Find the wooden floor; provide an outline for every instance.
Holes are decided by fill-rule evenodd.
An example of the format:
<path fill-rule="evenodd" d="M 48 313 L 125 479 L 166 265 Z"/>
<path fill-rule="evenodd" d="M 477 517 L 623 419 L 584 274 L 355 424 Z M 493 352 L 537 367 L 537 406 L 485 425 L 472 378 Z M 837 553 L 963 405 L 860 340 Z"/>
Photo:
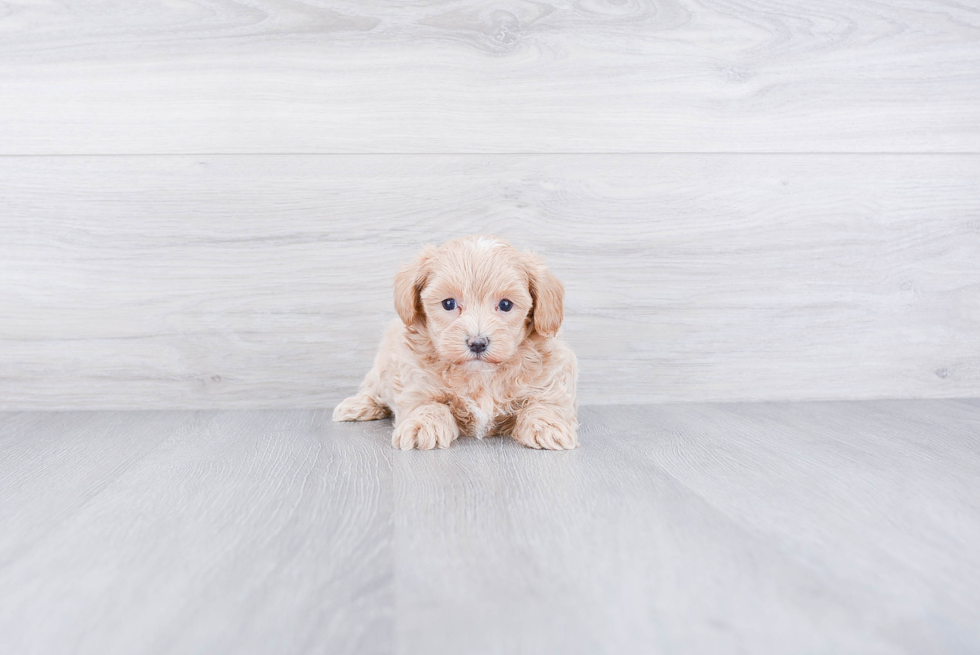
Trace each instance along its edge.
<path fill-rule="evenodd" d="M 555 454 L 522 449 L 509 440 L 463 440 L 444 452 L 399 452 L 388 446 L 389 423 L 333 424 L 327 411 L 264 411 L 11 413 L 0 415 L 0 652 L 7 653 L 590 653 L 977 653 L 980 642 L 980 400 L 705 404 L 587 407 L 582 410 L 582 448 Z"/>

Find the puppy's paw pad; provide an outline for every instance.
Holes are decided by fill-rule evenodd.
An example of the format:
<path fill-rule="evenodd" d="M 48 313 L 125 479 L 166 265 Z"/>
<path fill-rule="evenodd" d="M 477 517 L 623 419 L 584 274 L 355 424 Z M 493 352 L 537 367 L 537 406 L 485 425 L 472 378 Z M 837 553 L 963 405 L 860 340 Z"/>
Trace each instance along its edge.
<path fill-rule="evenodd" d="M 530 448 L 552 450 L 568 450 L 576 448 L 578 444 L 577 436 L 574 427 L 564 422 L 538 419 L 530 421 L 522 425 L 515 431 L 513 436 L 516 441 Z"/>
<path fill-rule="evenodd" d="M 434 422 L 425 420 L 409 419 L 399 425 L 395 430 L 392 441 L 394 447 L 404 450 L 409 450 L 415 448 L 422 450 L 429 450 L 435 448 L 448 448 L 452 442 L 458 435 L 455 426 L 450 426 L 438 421 Z"/>
<path fill-rule="evenodd" d="M 381 419 L 388 415 L 388 410 L 366 394 L 357 394 L 346 399 L 339 404 L 334 410 L 332 417 L 334 421 L 367 421 Z"/>

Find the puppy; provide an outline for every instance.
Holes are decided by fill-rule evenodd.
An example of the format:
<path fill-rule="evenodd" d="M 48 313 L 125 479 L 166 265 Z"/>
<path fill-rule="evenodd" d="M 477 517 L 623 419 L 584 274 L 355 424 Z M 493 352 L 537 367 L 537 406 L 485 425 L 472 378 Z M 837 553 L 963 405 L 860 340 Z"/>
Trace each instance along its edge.
<path fill-rule="evenodd" d="M 520 444 L 537 449 L 571 449 L 577 446 L 576 358 L 569 347 L 556 336 L 563 319 L 563 286 L 536 255 L 520 251 L 498 238 L 476 236 L 456 239 L 438 247 L 428 246 L 395 276 L 394 302 L 399 318 L 385 333 L 373 366 L 355 395 L 345 399 L 333 412 L 334 421 L 367 421 L 394 415 L 393 446 L 403 449 L 446 448 L 461 435 L 478 437 L 508 434 Z"/>

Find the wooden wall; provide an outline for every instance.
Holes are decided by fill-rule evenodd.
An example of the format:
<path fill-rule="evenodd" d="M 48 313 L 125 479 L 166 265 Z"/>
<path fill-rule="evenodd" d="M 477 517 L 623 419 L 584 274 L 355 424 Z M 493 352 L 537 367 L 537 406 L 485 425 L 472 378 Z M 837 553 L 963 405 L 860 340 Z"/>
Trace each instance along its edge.
<path fill-rule="evenodd" d="M 980 7 L 934 0 L 787 2 L 406 2 L 396 7 L 336 0 L 315 3 L 271 2 L 96 3 L 74 0 L 56 5 L 13 4 L 0 19 L 0 409 L 330 406 L 353 389 L 370 362 L 381 329 L 392 318 L 390 280 L 397 266 L 422 244 L 468 233 L 494 233 L 544 254 L 569 290 L 565 334 L 581 357 L 581 400 L 587 404 L 663 401 L 980 396 Z"/>

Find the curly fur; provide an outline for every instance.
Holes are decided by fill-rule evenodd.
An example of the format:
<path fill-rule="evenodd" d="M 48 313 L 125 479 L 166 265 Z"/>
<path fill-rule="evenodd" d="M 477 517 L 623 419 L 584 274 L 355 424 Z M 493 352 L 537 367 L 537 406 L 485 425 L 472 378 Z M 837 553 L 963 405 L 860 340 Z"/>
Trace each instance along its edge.
<path fill-rule="evenodd" d="M 496 237 L 473 236 L 453 240 L 439 247 L 428 246 L 395 276 L 394 303 L 400 320 L 391 325 L 383 337 L 374 365 L 363 381 L 357 394 L 344 400 L 332 413 L 335 421 L 364 421 L 394 415 L 393 446 L 403 449 L 446 448 L 459 436 L 509 435 L 524 446 L 540 449 L 569 449 L 577 447 L 576 360 L 570 348 L 557 336 L 563 317 L 563 286 L 538 256 L 518 250 Z M 490 340 L 485 352 L 472 352 L 466 341 L 480 337 Z M 458 303 L 454 310 L 446 310 L 441 303 L 450 297 Z M 514 303 L 510 312 L 499 309 L 503 298 Z"/>

